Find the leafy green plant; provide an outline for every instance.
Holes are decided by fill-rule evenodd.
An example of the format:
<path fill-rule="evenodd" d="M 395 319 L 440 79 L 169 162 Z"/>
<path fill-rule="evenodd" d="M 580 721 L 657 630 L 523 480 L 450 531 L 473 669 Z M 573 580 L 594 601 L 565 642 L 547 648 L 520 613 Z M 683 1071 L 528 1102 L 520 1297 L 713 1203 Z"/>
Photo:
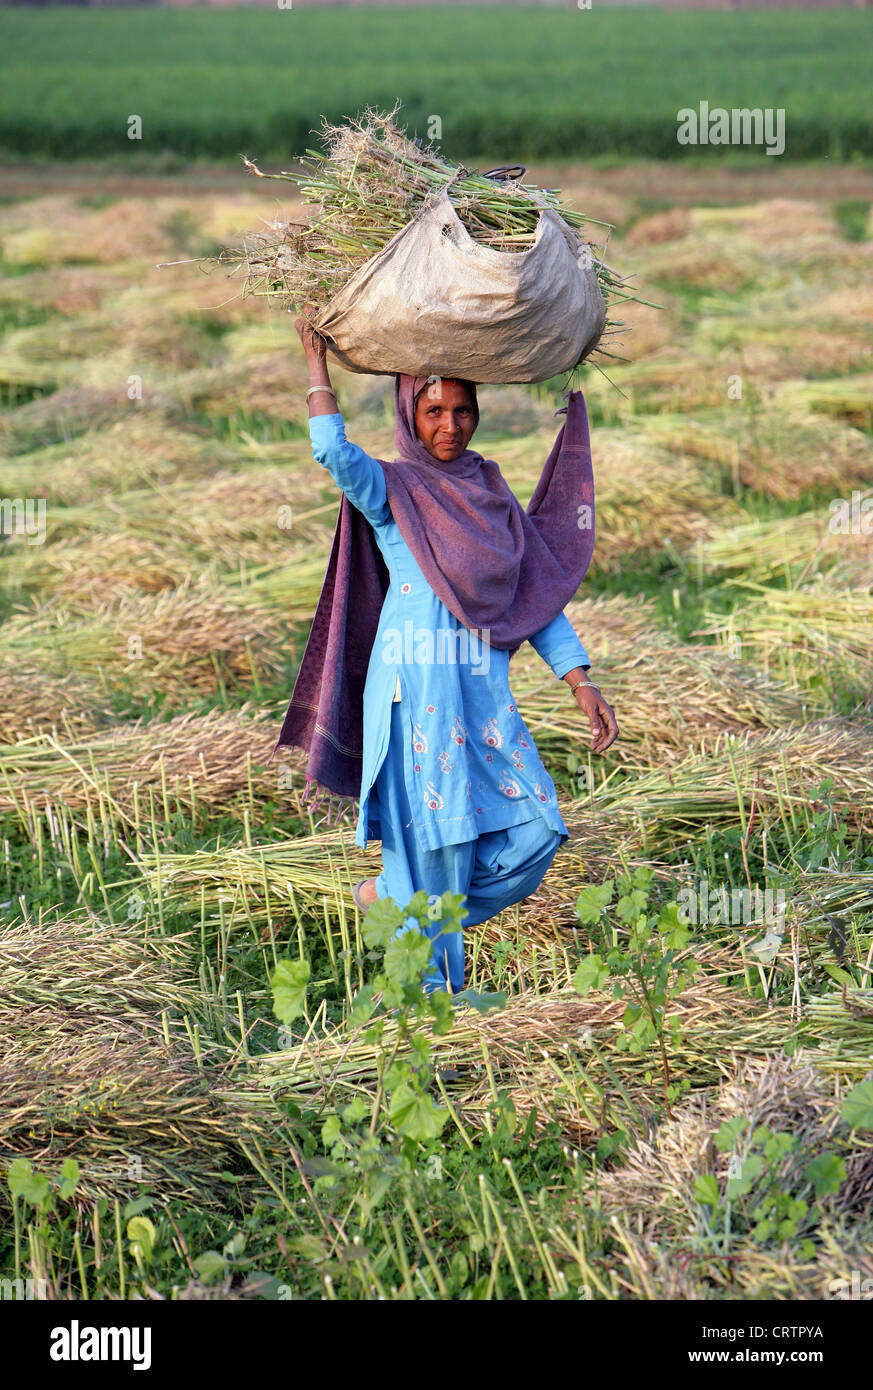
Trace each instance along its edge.
<path fill-rule="evenodd" d="M 727 1253 L 732 1235 L 749 1235 L 758 1243 L 799 1241 L 799 1255 L 805 1259 L 811 1258 L 816 1248 L 809 1234 L 823 1217 L 820 1200 L 838 1191 L 847 1174 L 845 1162 L 837 1153 L 826 1151 L 809 1160 L 804 1153 L 802 1136 L 763 1125 L 754 1126 L 746 1116 L 735 1116 L 721 1124 L 713 1139 L 717 1149 L 731 1155 L 723 1194 L 714 1174 L 702 1174 L 696 1179 L 693 1197 L 708 1212 L 707 1231 Z"/>
<path fill-rule="evenodd" d="M 353 1148 L 364 1165 L 376 1136 L 389 1127 L 400 1139 L 403 1152 L 412 1160 L 420 1145 L 439 1139 L 448 1115 L 445 1108 L 436 1104 L 431 1095 L 432 1070 L 430 1036 L 446 1034 L 451 1028 L 456 1004 L 461 1001 L 481 1010 L 503 1005 L 504 993 L 483 994 L 468 989 L 453 997 L 441 988 L 427 989 L 422 982 L 433 961 L 434 942 L 425 932 L 425 925 L 439 920 L 441 937 L 461 930 L 461 918 L 466 915 L 463 895 L 446 892 L 438 899 L 420 890 L 402 909 L 392 898 L 378 899 L 370 908 L 363 922 L 363 938 L 371 959 L 381 966 L 355 996 L 348 1018 L 349 1028 L 364 1029 L 363 1039 L 379 1048 L 376 1089 L 373 1096 L 357 1095 L 337 1114 L 329 1115 L 322 1126 L 322 1140 L 335 1162 L 342 1162 Z M 304 1011 L 309 969 L 306 960 L 279 960 L 271 978 L 275 1014 L 286 1027 Z"/>
<path fill-rule="evenodd" d="M 856 1085 L 843 1096 L 841 1104 L 841 1118 L 850 1125 L 853 1131 L 859 1129 L 873 1131 L 873 1078 L 869 1078 Z"/>
<path fill-rule="evenodd" d="M 321 1154 L 316 1153 L 309 1128 L 317 1117 L 311 1112 L 290 1116 L 303 1142 L 304 1157 L 298 1166 L 315 1207 L 327 1194 L 348 1194 L 362 1230 L 369 1231 L 377 1222 L 390 1246 L 399 1249 L 402 1242 L 397 1228 L 391 1237 L 379 1211 L 390 1192 L 397 1192 L 396 1204 L 409 1215 L 421 1243 L 427 1243 L 417 1227 L 412 1194 L 425 1176 L 429 1187 L 443 1171 L 442 1133 L 450 1111 L 432 1097 L 435 1076 L 430 1038 L 450 1032 L 458 1003 L 483 1011 L 505 1004 L 503 992 L 485 994 L 469 989 L 453 996 L 440 988 L 426 988 L 426 977 L 433 968 L 435 940 L 461 930 L 465 896 L 446 892 L 439 899 L 420 891 L 402 908 L 392 898 L 376 900 L 364 919 L 362 933 L 375 972 L 354 997 L 347 1019 L 350 1034 L 375 1047 L 377 1055 L 375 1088 L 365 1088 L 325 1115 L 320 1125 Z M 271 978 L 275 1016 L 287 1027 L 305 1011 L 309 969 L 307 961 L 279 960 Z M 510 1097 L 499 1093 L 486 1125 L 496 1161 L 513 1134 L 517 1119 Z M 376 1288 L 379 1274 L 364 1249 L 360 1250 L 360 1277 Z M 315 1244 L 307 1237 L 296 1253 L 316 1258 Z M 440 935 L 432 940 L 424 929 L 437 920 Z M 331 1103 L 329 1093 L 321 1112 Z"/>
<path fill-rule="evenodd" d="M 155 1226 L 148 1217 L 141 1215 L 135 1215 L 128 1221 L 126 1231 L 131 1253 L 134 1257 L 139 1273 L 144 1276 L 147 1268 L 151 1263 L 157 1240 L 157 1234 Z"/>
<path fill-rule="evenodd" d="M 30 1160 L 20 1156 L 11 1163 L 8 1172 L 8 1187 L 13 1198 L 18 1198 L 44 1216 L 51 1214 L 57 1207 L 58 1200 L 68 1200 L 75 1192 L 79 1178 L 79 1166 L 73 1158 L 64 1159 L 60 1173 L 54 1181 L 42 1173 L 34 1171 Z"/>
<path fill-rule="evenodd" d="M 14 1272 L 16 1280 L 21 1279 L 23 1239 L 27 1241 L 31 1273 L 38 1279 L 53 1275 L 53 1254 L 60 1255 L 72 1220 L 72 1199 L 75 1195 L 80 1176 L 78 1162 L 69 1157 L 63 1161 L 60 1173 L 54 1178 L 34 1170 L 31 1160 L 19 1156 L 8 1166 L 7 1183 L 12 1200 L 14 1231 Z"/>
<path fill-rule="evenodd" d="M 659 1049 L 663 1078 L 663 1094 L 667 1112 L 672 1118 L 671 1103 L 688 1085 L 671 1083 L 667 1038 L 677 1047 L 682 1033 L 677 1015 L 668 1023 L 668 1006 L 697 972 L 697 962 L 684 955 L 692 934 L 681 920 L 677 901 L 667 903 L 658 911 L 648 905 L 653 872 L 645 867 L 637 867 L 632 874 L 624 873 L 618 879 L 584 885 L 575 904 L 578 921 L 589 928 L 598 948 L 584 959 L 575 972 L 574 985 L 581 995 L 606 986 L 611 980 L 613 998 L 628 1000 L 621 1020 L 626 1031 L 616 1039 L 616 1050 L 642 1054 L 654 1046 Z M 607 915 L 617 885 L 619 894 L 614 911 L 616 921 Z"/>
<path fill-rule="evenodd" d="M 849 855 L 849 848 L 846 843 L 848 826 L 837 815 L 833 803 L 834 778 L 828 777 L 821 781 L 810 797 L 811 814 L 806 832 L 794 849 L 799 871 L 803 874 L 814 872 L 826 863 L 830 867 L 836 869 L 845 868 Z"/>

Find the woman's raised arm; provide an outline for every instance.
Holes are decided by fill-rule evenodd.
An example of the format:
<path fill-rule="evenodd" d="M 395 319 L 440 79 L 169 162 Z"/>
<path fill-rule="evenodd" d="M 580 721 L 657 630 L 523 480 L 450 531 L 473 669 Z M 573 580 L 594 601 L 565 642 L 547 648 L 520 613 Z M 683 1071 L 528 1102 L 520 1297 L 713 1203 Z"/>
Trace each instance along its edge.
<path fill-rule="evenodd" d="M 294 324 L 302 340 L 309 370 L 310 392 L 308 397 L 311 439 L 314 457 L 331 475 L 352 504 L 374 525 L 390 519 L 384 473 L 379 463 L 346 438 L 343 421 L 329 377 L 324 339 L 315 331 L 307 318 L 301 315 Z"/>

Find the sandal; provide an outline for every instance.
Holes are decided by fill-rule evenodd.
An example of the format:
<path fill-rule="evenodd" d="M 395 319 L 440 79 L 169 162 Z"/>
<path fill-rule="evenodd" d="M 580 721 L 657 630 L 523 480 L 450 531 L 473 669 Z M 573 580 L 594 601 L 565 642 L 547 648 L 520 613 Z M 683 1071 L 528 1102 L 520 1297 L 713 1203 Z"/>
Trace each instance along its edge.
<path fill-rule="evenodd" d="M 354 901 L 360 912 L 365 916 L 371 904 L 365 904 L 360 895 L 360 890 L 364 883 L 369 880 L 365 879 L 354 884 L 352 889 Z"/>

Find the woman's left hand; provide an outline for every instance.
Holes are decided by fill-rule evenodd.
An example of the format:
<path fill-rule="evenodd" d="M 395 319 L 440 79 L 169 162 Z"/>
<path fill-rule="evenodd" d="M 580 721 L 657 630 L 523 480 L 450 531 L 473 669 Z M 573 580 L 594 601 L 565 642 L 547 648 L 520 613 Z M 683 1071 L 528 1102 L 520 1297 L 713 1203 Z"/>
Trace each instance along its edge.
<path fill-rule="evenodd" d="M 600 694 L 598 690 L 583 684 L 576 687 L 573 693 L 577 704 L 589 717 L 592 734 L 591 752 L 604 753 L 620 734 L 613 709 Z"/>

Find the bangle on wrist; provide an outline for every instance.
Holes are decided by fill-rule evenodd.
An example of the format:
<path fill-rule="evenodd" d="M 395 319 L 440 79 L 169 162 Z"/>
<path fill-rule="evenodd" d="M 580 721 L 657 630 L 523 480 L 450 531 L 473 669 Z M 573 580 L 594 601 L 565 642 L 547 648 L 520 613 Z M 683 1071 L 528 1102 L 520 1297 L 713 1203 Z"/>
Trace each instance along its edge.
<path fill-rule="evenodd" d="M 336 400 L 336 394 L 332 387 L 328 386 L 318 385 L 309 388 L 306 393 L 307 402 L 312 395 L 318 392 L 324 392 L 333 395 Z"/>
<path fill-rule="evenodd" d="M 575 689 L 581 686 L 589 686 L 600 691 L 600 687 L 592 681 L 583 679 L 576 682 L 569 687 L 572 694 L 575 690 Z"/>

